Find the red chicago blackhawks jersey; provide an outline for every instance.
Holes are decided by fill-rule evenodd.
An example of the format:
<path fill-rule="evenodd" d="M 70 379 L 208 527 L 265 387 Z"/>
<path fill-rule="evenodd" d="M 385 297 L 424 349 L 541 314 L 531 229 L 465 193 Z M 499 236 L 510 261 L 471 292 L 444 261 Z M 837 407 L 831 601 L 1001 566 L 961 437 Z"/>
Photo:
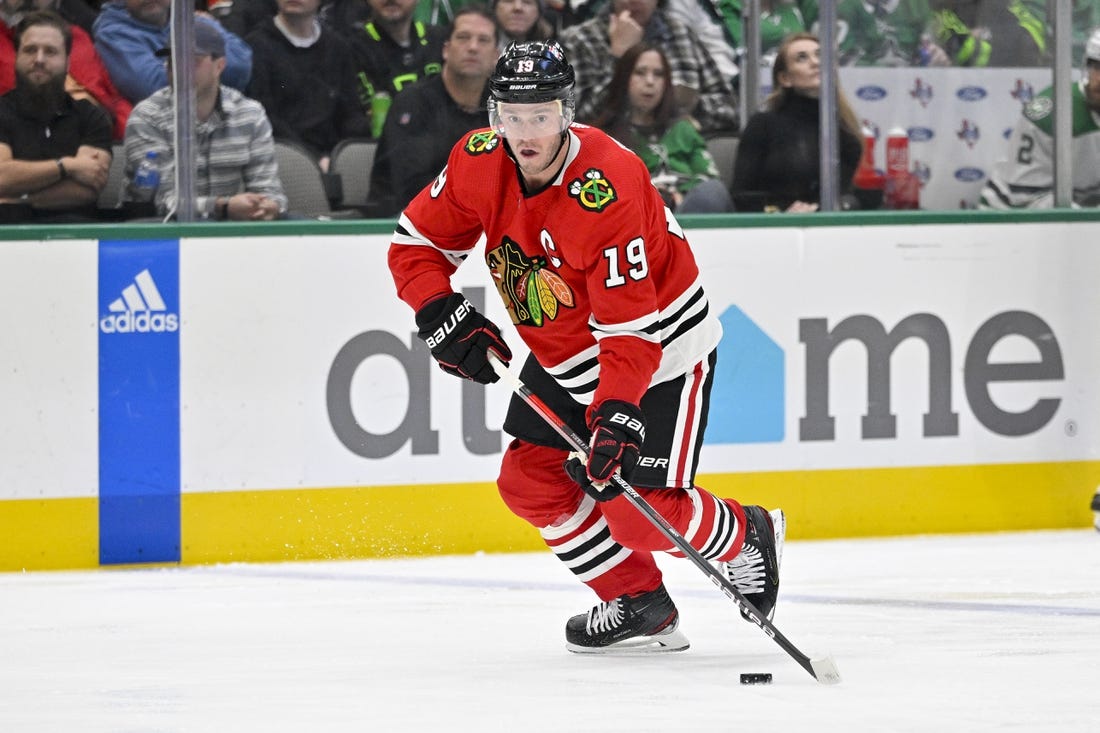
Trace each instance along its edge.
<path fill-rule="evenodd" d="M 568 160 L 556 180 L 531 196 L 523 194 L 516 166 L 505 150 L 504 140 L 490 129 L 475 131 L 456 144 L 436 181 L 418 194 L 401 215 L 388 256 L 399 296 L 415 309 L 452 291 L 449 277 L 486 234 L 484 259 L 513 324 L 542 367 L 583 405 L 616 398 L 637 404 L 649 386 L 683 375 L 716 347 L 722 331 L 700 284 L 698 268 L 684 233 L 650 182 L 648 170 L 636 156 L 597 129 L 575 124 L 567 131 Z"/>

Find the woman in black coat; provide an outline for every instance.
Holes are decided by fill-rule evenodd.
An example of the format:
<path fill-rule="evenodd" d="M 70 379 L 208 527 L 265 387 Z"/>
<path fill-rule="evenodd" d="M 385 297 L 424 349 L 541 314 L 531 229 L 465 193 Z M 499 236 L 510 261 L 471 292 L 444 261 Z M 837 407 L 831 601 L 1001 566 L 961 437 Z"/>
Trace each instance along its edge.
<path fill-rule="evenodd" d="M 807 33 L 795 33 L 786 37 L 779 47 L 772 75 L 774 89 L 765 101 L 764 109 L 752 116 L 742 134 L 735 165 L 732 192 L 737 210 L 808 212 L 818 210 L 820 195 L 819 97 L 821 81 L 820 48 L 817 36 Z M 852 178 L 862 155 L 862 138 L 859 124 L 854 112 L 842 94 L 838 93 L 837 106 L 839 120 L 840 190 L 841 195 L 851 192 Z"/>

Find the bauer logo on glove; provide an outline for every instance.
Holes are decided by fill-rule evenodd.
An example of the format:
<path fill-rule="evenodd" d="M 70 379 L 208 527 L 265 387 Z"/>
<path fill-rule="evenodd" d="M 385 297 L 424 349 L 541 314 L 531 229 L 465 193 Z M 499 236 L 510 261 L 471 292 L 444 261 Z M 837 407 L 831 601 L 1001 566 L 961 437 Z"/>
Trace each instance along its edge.
<path fill-rule="evenodd" d="M 447 321 L 441 325 L 432 333 L 423 338 L 430 349 L 434 349 L 438 346 L 443 344 L 450 335 L 469 314 L 476 311 L 467 299 L 463 299 L 461 303 L 447 316 Z"/>
<path fill-rule="evenodd" d="M 431 301 L 417 311 L 416 316 L 419 337 L 424 340 L 442 370 L 450 374 L 484 384 L 496 382 L 499 378 L 487 359 L 490 348 L 506 365 L 512 357 L 511 351 L 505 343 L 497 326 L 478 312 L 462 294 L 453 293 L 448 296 Z"/>
<path fill-rule="evenodd" d="M 645 435 L 645 426 L 642 420 L 629 414 L 621 412 L 615 412 L 607 421 L 613 424 L 620 425 L 636 433 L 640 436 L 641 441 L 644 441 Z"/>
<path fill-rule="evenodd" d="M 607 482 L 616 471 L 629 483 L 639 459 L 641 448 L 645 438 L 645 420 L 640 408 L 636 405 L 620 400 L 606 400 L 594 409 L 590 408 L 589 425 L 592 433 L 587 471 L 589 478 L 595 482 Z"/>

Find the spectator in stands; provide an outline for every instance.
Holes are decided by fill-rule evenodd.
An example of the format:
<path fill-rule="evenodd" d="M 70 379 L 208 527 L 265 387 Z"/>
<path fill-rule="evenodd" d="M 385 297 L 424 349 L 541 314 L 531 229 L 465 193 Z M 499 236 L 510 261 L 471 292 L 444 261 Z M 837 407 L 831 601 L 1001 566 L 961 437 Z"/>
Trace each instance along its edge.
<path fill-rule="evenodd" d="M 442 48 L 443 66 L 440 74 L 428 77 L 402 91 L 395 99 L 380 140 L 372 174 L 370 216 L 392 216 L 401 211 L 422 188 L 436 178 L 447 162 L 449 153 L 458 139 L 472 130 L 485 127 L 487 123 L 487 82 L 497 60 L 497 28 L 493 16 L 484 6 L 467 5 L 457 11 L 449 35 Z"/>
<path fill-rule="evenodd" d="M 249 33 L 274 17 L 278 11 L 278 6 L 276 0 L 232 0 L 229 8 L 223 15 L 217 16 L 223 27 L 230 32 L 243 38 Z M 319 12 L 320 17 L 324 12 L 324 6 Z"/>
<path fill-rule="evenodd" d="M 90 36 L 92 35 L 94 22 L 97 16 L 100 4 L 97 0 L 59 0 L 58 5 L 54 10 L 72 25 L 79 27 Z"/>
<path fill-rule="evenodd" d="M 372 136 L 380 136 L 393 97 L 405 87 L 424 77 L 439 73 L 442 62 L 442 45 L 447 33 L 445 26 L 428 26 L 412 18 L 417 0 L 368 0 L 371 12 L 369 21 L 349 37 L 352 43 L 360 84 L 360 95 L 362 103 L 370 108 Z"/>
<path fill-rule="evenodd" d="M 93 23 L 98 10 L 83 0 L 1 0 L 0 5 L 0 16 L 3 16 L 9 27 L 13 29 L 24 14 L 36 10 L 51 10 L 55 12 L 68 22 L 71 28 L 78 27 L 82 29 L 90 36 Z"/>
<path fill-rule="evenodd" d="M 761 52 L 766 55 L 772 54 L 786 36 L 792 33 L 809 31 L 817 17 L 818 0 L 760 0 L 760 22 Z M 742 48 L 746 44 L 743 35 L 743 0 L 720 0 L 715 4 L 721 13 L 722 20 L 735 48 Z"/>
<path fill-rule="evenodd" d="M 170 0 L 114 0 L 103 6 L 94 26 L 94 34 L 96 48 L 115 85 L 126 98 L 135 104 L 168 84 L 164 63 L 155 54 L 169 42 L 169 12 Z M 223 59 L 225 67 L 224 79 L 227 85 L 242 91 L 246 89 L 251 72 L 251 50 L 243 40 L 225 30 L 208 13 L 197 13 L 196 17 L 204 17 L 214 24 L 222 36 L 226 49 Z"/>
<path fill-rule="evenodd" d="M 1050 61 L 1045 0 L 1011 0 L 1007 2 L 978 2 L 974 0 L 933 0 L 934 14 L 933 32 L 935 37 L 955 66 L 995 67 L 1048 65 Z"/>
<path fill-rule="evenodd" d="M 655 45 L 643 41 L 630 48 L 616 63 L 608 90 L 607 105 L 595 124 L 636 153 L 646 165 L 658 190 L 671 210 L 677 213 L 718 213 L 732 211 L 730 194 L 720 179 L 704 139 L 689 119 L 678 113 L 670 81 L 671 72 L 667 58 Z"/>
<path fill-rule="evenodd" d="M 711 0 L 664 0 L 664 8 L 669 16 L 679 21 L 694 32 L 700 42 L 711 55 L 722 77 L 732 85 L 736 84 L 736 78 L 740 71 L 737 61 L 740 52 L 739 43 L 735 43 L 723 21 L 723 10 Z M 741 0 L 727 0 L 727 2 L 738 2 Z M 737 26 L 741 25 L 739 14 Z"/>
<path fill-rule="evenodd" d="M 548 40 L 555 38 L 555 29 L 543 16 L 543 0 L 492 0 L 490 6 L 500 31 L 499 51 L 503 52 L 507 45 L 515 41 Z"/>
<path fill-rule="evenodd" d="M 740 72 L 737 63 L 745 52 L 744 23 L 744 0 L 665 0 L 668 13 L 693 30 L 711 54 L 726 78 L 733 80 Z M 770 60 L 782 39 L 791 33 L 809 30 L 817 16 L 818 0 L 761 0 L 759 24 L 763 62 L 770 66 Z"/>
<path fill-rule="evenodd" d="M 671 68 L 673 87 L 679 107 L 694 118 L 705 134 L 736 130 L 738 121 L 734 95 L 730 82 L 718 71 L 714 59 L 690 29 L 658 7 L 658 0 L 613 0 L 591 20 L 561 30 L 558 38 L 576 72 L 577 117 L 580 122 L 590 122 L 598 117 L 606 101 L 614 59 L 621 57 L 629 48 L 644 39 L 657 45 L 667 57 Z"/>
<path fill-rule="evenodd" d="M 72 43 L 65 89 L 73 98 L 89 100 L 104 109 L 114 119 L 113 139 L 121 141 L 132 105 L 118 92 L 96 51 L 91 37 L 84 29 L 77 25 L 59 9 L 65 6 L 58 0 L 34 0 L 29 4 L 20 0 L 1 0 L 0 5 L 0 95 L 9 91 L 15 86 L 15 48 L 11 31 L 25 15 L 28 10 L 48 10 L 53 11 L 70 23 Z"/>
<path fill-rule="evenodd" d="M 329 0 L 323 2 L 319 12 L 319 17 L 323 25 L 330 28 L 340 35 L 350 40 L 362 32 L 365 25 L 372 19 L 372 9 L 369 0 Z M 277 11 L 276 0 L 244 0 L 247 4 L 258 7 L 269 3 L 273 11 Z M 255 9 L 254 13 L 260 12 Z"/>
<path fill-rule="evenodd" d="M 838 60 L 841 65 L 882 66 L 896 67 L 918 65 L 922 47 L 922 39 L 931 31 L 933 16 L 928 0 L 841 0 L 837 3 L 838 33 Z M 815 12 L 811 28 L 817 30 L 818 19 Z"/>
<path fill-rule="evenodd" d="M 805 32 L 791 35 L 781 44 L 772 72 L 773 90 L 765 101 L 764 110 L 753 115 L 743 131 L 734 168 L 733 199 L 737 210 L 786 211 L 800 213 L 818 210 L 820 195 L 820 119 L 819 98 L 821 81 L 820 46 L 816 36 Z M 839 178 L 842 195 L 851 193 L 851 181 L 862 154 L 862 140 L 858 119 L 842 93 L 837 94 L 840 163 Z"/>
<path fill-rule="evenodd" d="M 1084 56 L 1087 43 L 1093 29 L 1100 26 L 1100 0 L 1076 0 L 1072 5 L 1072 18 L 1073 34 L 1072 46 L 1073 58 L 1080 58 Z M 1048 23 L 1048 28 L 1052 25 Z"/>
<path fill-rule="evenodd" d="M 25 15 L 15 31 L 15 88 L 0 98 L 0 200 L 3 204 L 3 221 L 62 222 L 92 221 L 96 219 L 96 202 L 106 182 L 111 158 L 111 121 L 105 112 L 86 99 L 75 99 L 64 90 L 72 38 L 69 24 L 53 12 L 37 11 Z"/>
<path fill-rule="evenodd" d="M 195 210 L 204 219 L 251 221 L 275 219 L 285 212 L 287 203 L 278 175 L 271 125 L 261 105 L 232 88 L 219 83 L 225 67 L 227 46 L 224 32 L 212 18 L 196 17 L 194 29 L 194 81 L 196 121 L 194 146 L 196 167 L 193 173 L 196 193 Z M 127 129 L 124 146 L 127 180 L 132 180 L 137 167 L 149 151 L 157 151 L 160 162 L 160 184 L 155 200 L 158 216 L 169 216 L 176 211 L 175 168 L 173 136 L 175 116 L 172 87 L 164 87 L 134 107 Z M 166 47 L 158 50 L 158 58 L 170 59 L 170 50 Z"/>
<path fill-rule="evenodd" d="M 358 97 L 356 75 L 349 44 L 330 29 L 323 28 L 316 16 L 321 0 L 278 0 L 278 13 L 245 38 L 253 50 L 253 73 L 248 94 L 265 107 L 276 139 L 287 139 L 303 145 L 317 157 L 323 171 L 327 171 L 331 151 L 341 139 L 370 135 L 370 120 Z"/>
<path fill-rule="evenodd" d="M 979 208 L 1006 209 L 1051 208 L 1054 204 L 1054 107 L 1052 87 L 1047 87 L 1027 104 L 1009 139 L 1007 159 L 998 162 L 980 194 Z M 1071 84 L 1072 158 L 1073 205 L 1079 207 L 1100 207 L 1100 118 L 1100 28 L 1096 28 L 1087 42 L 1083 60 L 1082 79 Z"/>

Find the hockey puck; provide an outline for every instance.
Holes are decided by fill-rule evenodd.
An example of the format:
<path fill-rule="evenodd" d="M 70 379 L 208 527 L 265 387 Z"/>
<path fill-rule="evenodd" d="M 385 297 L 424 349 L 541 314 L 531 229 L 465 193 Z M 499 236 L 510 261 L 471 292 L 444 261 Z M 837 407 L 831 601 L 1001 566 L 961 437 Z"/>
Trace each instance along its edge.
<path fill-rule="evenodd" d="M 745 685 L 760 684 L 770 684 L 772 681 L 772 673 L 744 673 L 740 675 L 740 683 Z"/>

